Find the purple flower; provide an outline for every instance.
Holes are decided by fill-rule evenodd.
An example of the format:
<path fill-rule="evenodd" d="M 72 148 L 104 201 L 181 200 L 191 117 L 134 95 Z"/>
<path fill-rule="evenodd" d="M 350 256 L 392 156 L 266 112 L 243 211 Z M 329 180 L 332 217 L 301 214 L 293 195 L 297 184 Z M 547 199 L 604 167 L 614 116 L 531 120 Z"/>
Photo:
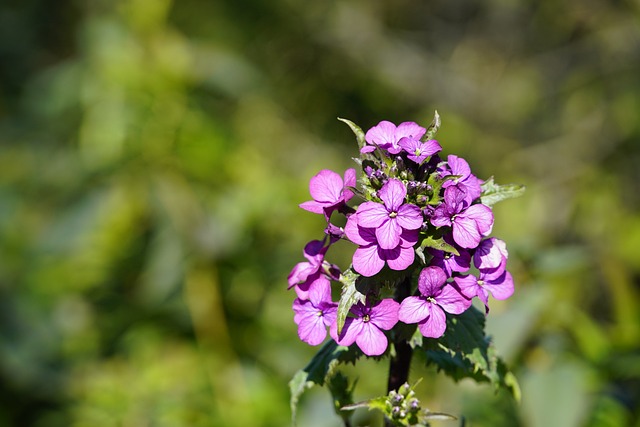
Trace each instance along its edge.
<path fill-rule="evenodd" d="M 313 240 L 305 246 L 303 253 L 308 262 L 301 262 L 295 265 L 288 277 L 289 289 L 295 287 L 298 298 L 305 300 L 309 298 L 309 289 L 318 282 L 324 287 L 324 282 L 329 283 L 329 279 L 325 277 L 322 271 L 322 267 L 324 260 L 324 256 L 328 248 L 324 246 L 324 242 L 317 240 Z"/>
<path fill-rule="evenodd" d="M 353 255 L 352 264 L 355 271 L 364 276 L 370 277 L 380 272 L 386 263 L 391 269 L 399 271 L 406 269 L 414 262 L 415 254 L 413 247 L 418 242 L 418 230 L 405 230 L 401 233 L 398 246 L 392 249 L 385 249 L 381 248 L 378 242 L 374 228 L 368 228 L 360 226 L 357 219 L 358 215 L 352 215 L 348 218 L 345 228 L 345 234 L 351 241 L 359 246 Z"/>
<path fill-rule="evenodd" d="M 368 130 L 365 135 L 365 140 L 369 145 L 364 146 L 360 151 L 363 153 L 368 153 L 374 151 L 378 147 L 392 154 L 399 154 L 403 149 L 397 144 L 401 139 L 405 137 L 418 140 L 426 133 L 426 129 L 413 122 L 405 122 L 396 127 L 395 124 L 388 121 L 381 121 L 378 125 Z"/>
<path fill-rule="evenodd" d="M 471 306 L 471 300 L 464 297 L 451 284 L 446 284 L 447 276 L 441 268 L 434 266 L 430 266 L 422 270 L 419 277 L 418 286 L 421 296 L 411 296 L 404 299 L 401 304 L 398 314 L 399 320 L 407 324 L 418 323 L 418 328 L 424 337 L 440 338 L 446 330 L 446 318 L 445 311 L 452 314 L 461 314 Z"/>
<path fill-rule="evenodd" d="M 490 274 L 480 271 L 479 278 L 472 275 L 465 275 L 454 278 L 455 282 L 460 289 L 462 294 L 469 298 L 476 296 L 483 302 L 488 313 L 488 298 L 489 292 L 496 300 L 503 300 L 508 298 L 514 293 L 514 285 L 512 276 L 508 271 L 504 270 L 496 273 Z"/>
<path fill-rule="evenodd" d="M 436 140 L 429 140 L 422 143 L 419 139 L 404 137 L 397 144 L 408 154 L 407 158 L 418 164 L 420 164 L 428 157 L 440 151 L 442 148 Z"/>
<path fill-rule="evenodd" d="M 470 204 L 481 195 L 482 190 L 480 185 L 482 181 L 480 180 L 472 174 L 468 162 L 464 159 L 455 155 L 449 155 L 447 159 L 447 169 L 440 168 L 441 174 L 439 175 L 443 178 L 450 175 L 459 176 L 451 180 L 448 180 L 443 183 L 443 188 L 448 188 L 452 186 L 458 187 L 465 195 L 465 199 L 469 205 Z"/>
<path fill-rule="evenodd" d="M 328 327 L 336 321 L 338 303 L 331 302 L 331 289 L 328 280 L 325 284 L 312 288 L 309 293 L 309 300 L 296 299 L 293 304 L 294 320 L 298 327 L 298 334 L 301 340 L 313 346 L 320 344 L 326 337 Z"/>
<path fill-rule="evenodd" d="M 383 249 L 391 249 L 395 248 L 399 245 L 402 232 L 406 230 L 417 230 L 423 225 L 423 217 L 420 208 L 411 204 L 404 204 L 404 200 L 407 193 L 406 187 L 399 179 L 391 179 L 377 192 L 384 204 L 373 202 L 365 202 L 359 206 L 356 213 L 359 225 L 368 228 L 374 228 L 376 236 L 379 246 Z"/>
<path fill-rule="evenodd" d="M 301 208 L 314 213 L 324 214 L 328 219 L 334 210 L 339 210 L 348 201 L 353 197 L 354 193 L 349 187 L 355 187 L 356 183 L 356 174 L 355 169 L 351 168 L 345 171 L 344 180 L 337 173 L 330 170 L 322 170 L 317 174 L 311 178 L 309 186 L 310 194 L 314 200 L 305 202 L 299 205 Z"/>
<path fill-rule="evenodd" d="M 385 334 L 381 331 L 391 329 L 398 321 L 398 313 L 399 303 L 391 299 L 383 299 L 372 306 L 359 303 L 353 306 L 350 311 L 355 317 L 347 317 L 339 336 L 337 332 L 337 322 L 333 323 L 330 328 L 330 333 L 333 339 L 340 345 L 345 346 L 349 346 L 355 342 L 362 351 L 368 356 L 377 356 L 383 354 L 387 348 L 388 342 Z"/>
<path fill-rule="evenodd" d="M 470 269 L 471 257 L 469 252 L 459 247 L 453 242 L 452 243 L 449 233 L 443 237 L 445 241 L 455 247 L 458 251 L 459 255 L 440 250 L 430 248 L 428 251 L 433 257 L 429 265 L 437 266 L 443 269 L 448 277 L 452 276 L 454 272 L 465 272 Z"/>
<path fill-rule="evenodd" d="M 488 206 L 481 204 L 476 204 L 469 206 L 465 199 L 465 193 L 453 185 L 444 191 L 444 201 L 435 210 L 430 220 L 433 225 L 437 227 L 446 226 L 451 226 L 453 231 L 453 238 L 455 242 L 462 247 L 468 249 L 477 247 L 483 236 L 489 234 L 493 225 L 493 214 L 491 210 Z"/>

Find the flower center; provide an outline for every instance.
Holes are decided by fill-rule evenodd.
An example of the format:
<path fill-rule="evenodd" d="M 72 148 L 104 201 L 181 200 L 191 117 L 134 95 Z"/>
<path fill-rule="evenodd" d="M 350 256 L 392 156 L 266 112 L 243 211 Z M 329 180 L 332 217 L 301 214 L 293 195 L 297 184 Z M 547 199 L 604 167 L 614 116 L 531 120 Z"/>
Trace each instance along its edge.
<path fill-rule="evenodd" d="M 370 321 L 370 316 L 369 314 L 365 314 L 362 318 L 362 321 L 365 322 L 365 323 Z"/>
<path fill-rule="evenodd" d="M 322 317 L 323 315 L 323 311 L 321 310 L 317 310 L 319 311 L 315 314 L 319 317 Z"/>
<path fill-rule="evenodd" d="M 478 280 L 477 283 L 478 285 L 482 286 L 486 283 L 482 280 Z"/>
<path fill-rule="evenodd" d="M 414 151 L 415 156 L 420 156 L 421 152 L 422 151 L 418 148 L 416 148 L 415 153 Z"/>
<path fill-rule="evenodd" d="M 426 299 L 427 301 L 435 304 L 436 302 L 436 300 L 432 297 L 426 297 Z"/>
<path fill-rule="evenodd" d="M 390 212 L 389 215 L 390 218 L 394 218 L 397 217 L 397 212 L 393 211 L 394 212 Z"/>

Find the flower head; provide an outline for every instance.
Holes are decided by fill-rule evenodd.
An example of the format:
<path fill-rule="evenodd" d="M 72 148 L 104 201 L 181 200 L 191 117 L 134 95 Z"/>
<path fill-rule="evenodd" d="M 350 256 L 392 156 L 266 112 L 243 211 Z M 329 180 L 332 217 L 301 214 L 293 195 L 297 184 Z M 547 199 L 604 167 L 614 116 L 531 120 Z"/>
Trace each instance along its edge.
<path fill-rule="evenodd" d="M 398 245 L 392 249 L 383 249 L 379 244 L 376 235 L 376 230 L 373 228 L 362 227 L 358 222 L 358 215 L 353 214 L 349 217 L 345 226 L 345 233 L 348 239 L 359 246 L 356 250 L 353 256 L 352 263 L 354 270 L 364 276 L 370 277 L 380 272 L 386 263 L 393 270 L 400 271 L 406 269 L 414 262 L 415 254 L 413 247 L 418 242 L 418 230 L 403 230 L 400 236 Z"/>
<path fill-rule="evenodd" d="M 418 164 L 420 164 L 428 157 L 440 151 L 442 148 L 436 140 L 428 140 L 424 142 L 414 138 L 404 137 L 397 143 L 404 151 L 408 153 L 407 158 Z"/>
<path fill-rule="evenodd" d="M 465 199 L 468 204 L 470 204 L 481 195 L 482 190 L 480 185 L 482 181 L 472 174 L 468 162 L 464 159 L 455 155 L 449 155 L 447 158 L 446 167 L 440 169 L 440 176 L 443 177 L 453 175 L 458 177 L 456 178 L 443 182 L 443 188 L 448 188 L 452 186 L 455 186 L 465 194 Z"/>
<path fill-rule="evenodd" d="M 314 213 L 324 214 L 328 219 L 334 210 L 338 210 L 344 206 L 346 202 L 350 200 L 354 194 L 350 188 L 356 186 L 356 174 L 355 169 L 351 168 L 344 172 L 344 180 L 336 173 L 330 170 L 322 170 L 310 179 L 309 189 L 313 200 L 305 202 L 299 205 L 301 208 Z"/>
<path fill-rule="evenodd" d="M 294 320 L 298 327 L 298 334 L 301 340 L 311 345 L 319 345 L 326 337 L 328 327 L 335 322 L 337 313 L 337 303 L 332 302 L 331 297 L 331 289 L 328 281 L 313 288 L 309 293 L 309 300 L 303 300 L 298 298 L 293 302 Z"/>
<path fill-rule="evenodd" d="M 403 183 L 397 179 L 389 179 L 385 185 L 377 192 L 384 204 L 373 202 L 365 202 L 358 207 L 356 214 L 358 218 L 358 224 L 363 227 L 374 228 L 376 236 L 379 246 L 383 249 L 394 249 L 400 242 L 400 236 L 404 230 L 417 230 L 423 225 L 423 217 L 420 208 L 412 204 L 405 204 L 404 201 L 407 191 Z"/>
<path fill-rule="evenodd" d="M 445 311 L 452 314 L 460 314 L 468 309 L 471 304 L 471 300 L 460 294 L 453 286 L 446 284 L 447 276 L 441 268 L 434 266 L 430 266 L 422 270 L 419 277 L 418 286 L 421 295 L 408 297 L 402 301 L 398 314 L 399 320 L 405 323 L 418 323 L 418 328 L 424 337 L 440 338 L 446 330 L 446 318 Z"/>
<path fill-rule="evenodd" d="M 399 303 L 390 298 L 379 301 L 373 305 L 358 303 L 349 310 L 354 317 L 347 317 L 340 335 L 337 331 L 337 321 L 331 325 L 330 332 L 333 339 L 340 345 L 349 346 L 355 342 L 365 355 L 372 356 L 377 356 L 384 353 L 388 345 L 388 341 L 385 335 L 382 331 L 391 329 L 398 321 L 398 313 Z"/>
<path fill-rule="evenodd" d="M 502 270 L 492 274 L 480 271 L 479 276 L 469 275 L 465 275 L 454 278 L 455 282 L 463 294 L 468 298 L 472 298 L 476 296 L 484 303 L 487 312 L 489 311 L 488 302 L 489 292 L 496 300 L 503 300 L 508 298 L 514 293 L 514 285 L 512 276 L 508 271 Z"/>
<path fill-rule="evenodd" d="M 465 193 L 453 185 L 445 190 L 444 195 L 444 200 L 435 210 L 430 220 L 433 225 L 437 227 L 446 226 L 451 226 L 455 243 L 464 248 L 468 249 L 477 247 L 484 235 L 489 234 L 492 228 L 494 218 L 490 207 L 482 204 L 476 204 L 469 206 L 465 199 Z"/>

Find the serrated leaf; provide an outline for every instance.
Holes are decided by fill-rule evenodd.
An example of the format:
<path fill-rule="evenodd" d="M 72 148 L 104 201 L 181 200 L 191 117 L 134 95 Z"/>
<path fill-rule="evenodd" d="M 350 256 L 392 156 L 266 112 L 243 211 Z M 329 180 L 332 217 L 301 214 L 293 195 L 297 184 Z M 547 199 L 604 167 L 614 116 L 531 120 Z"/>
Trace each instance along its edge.
<path fill-rule="evenodd" d="M 423 142 L 433 139 L 438 131 L 441 125 L 441 120 L 437 110 L 434 113 L 434 117 L 425 134 L 422 139 Z"/>
<path fill-rule="evenodd" d="M 494 182 L 494 178 L 492 176 L 481 185 L 482 193 L 480 199 L 482 204 L 489 206 L 491 206 L 500 201 L 521 196 L 525 190 L 525 186 L 516 184 L 499 185 Z"/>
<path fill-rule="evenodd" d="M 447 328 L 444 336 L 436 340 L 426 340 L 423 347 L 427 355 L 428 363 L 436 365 L 438 370 L 442 371 L 456 381 L 465 378 L 472 378 L 479 382 L 489 382 L 496 388 L 501 387 L 510 391 L 514 398 L 519 399 L 519 387 L 514 375 L 509 371 L 503 360 L 499 358 L 489 338 L 484 335 L 485 315 L 472 305 L 468 310 L 460 315 L 447 315 Z"/>
<path fill-rule="evenodd" d="M 351 411 L 343 408 L 353 403 L 353 395 L 357 381 L 357 380 L 350 384 L 348 378 L 340 372 L 337 372 L 325 381 L 332 396 L 333 400 L 335 413 L 342 418 L 345 422 L 351 417 Z"/>
<path fill-rule="evenodd" d="M 360 276 L 351 270 L 347 270 L 340 276 L 340 281 L 342 284 L 342 290 L 337 312 L 337 328 L 338 334 L 340 334 L 344 325 L 347 316 L 352 306 L 359 302 L 365 303 L 366 296 L 357 290 L 356 285 L 356 281 Z"/>
<path fill-rule="evenodd" d="M 300 396 L 307 390 L 316 385 L 323 385 L 327 376 L 332 374 L 339 362 L 349 360 L 349 353 L 351 352 L 348 347 L 340 346 L 332 340 L 324 344 L 305 368 L 297 372 L 289 383 L 290 393 L 291 393 L 290 402 L 292 417 L 292 423 L 295 425 L 297 406 Z"/>
<path fill-rule="evenodd" d="M 351 121 L 343 118 L 339 118 L 337 119 L 347 124 L 351 129 L 355 135 L 360 150 L 364 147 L 366 143 L 365 138 L 365 134 L 360 127 Z"/>

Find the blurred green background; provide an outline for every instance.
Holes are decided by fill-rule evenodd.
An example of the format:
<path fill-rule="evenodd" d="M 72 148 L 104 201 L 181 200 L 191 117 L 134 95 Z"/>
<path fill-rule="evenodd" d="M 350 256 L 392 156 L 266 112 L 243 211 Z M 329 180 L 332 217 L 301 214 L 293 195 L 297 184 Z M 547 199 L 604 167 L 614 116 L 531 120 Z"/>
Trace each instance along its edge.
<path fill-rule="evenodd" d="M 336 117 L 347 117 L 366 129 L 383 120 L 429 123 L 436 108 L 444 121 L 438 137 L 446 153 L 466 157 L 477 176 L 527 185 L 526 196 L 496 205 L 494 235 L 507 241 L 517 292 L 508 302 L 493 302 L 487 329 L 520 380 L 523 398 L 520 404 L 486 386 L 464 381 L 456 385 L 415 359 L 411 378 L 425 377 L 418 389 L 428 408 L 465 416 L 468 426 L 578 427 L 640 426 L 640 6 L 637 1 L 569 0 L 303 1 L 107 0 L 4 0 L 0 5 L 0 426 L 84 426 L 286 426 L 290 422 L 288 380 L 316 351 L 297 339 L 285 276 L 302 258 L 303 244 L 322 235 L 323 219 L 296 207 L 308 196 L 308 179 L 323 167 L 342 172 L 358 153 L 353 135 Z M 327 390 L 313 389 L 301 401 L 301 426 L 338 426 Z M 360 378 L 355 398 L 364 399 L 385 393 L 387 365 L 366 361 L 346 371 Z M 356 413 L 356 425 L 380 425 L 380 418 L 366 412 Z M 345 244 L 330 259 L 346 268 L 351 249 Z"/>

